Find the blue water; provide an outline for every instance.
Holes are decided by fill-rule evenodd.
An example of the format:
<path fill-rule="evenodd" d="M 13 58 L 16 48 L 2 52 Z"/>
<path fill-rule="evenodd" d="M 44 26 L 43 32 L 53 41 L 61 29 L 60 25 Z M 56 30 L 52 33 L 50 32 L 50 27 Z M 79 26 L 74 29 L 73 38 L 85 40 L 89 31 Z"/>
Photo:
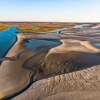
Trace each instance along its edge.
<path fill-rule="evenodd" d="M 79 28 L 83 28 L 87 26 L 90 26 L 92 24 L 82 24 L 80 25 L 75 25 L 74 27 L 68 28 L 63 28 L 52 31 L 53 32 L 59 34 L 59 32 L 69 30 L 75 28 L 75 29 Z"/>
<path fill-rule="evenodd" d="M 28 41 L 30 42 L 26 44 L 26 48 L 29 50 L 33 50 L 33 51 L 37 48 L 43 46 L 54 46 L 55 47 L 61 45 L 61 43 L 59 42 L 50 41 L 44 40 L 40 40 L 32 39 Z"/>
<path fill-rule="evenodd" d="M 15 34 L 19 31 L 17 31 L 17 27 L 13 26 L 14 27 L 11 27 L 8 29 L 2 32 L 0 32 L 0 56 L 3 57 L 4 57 L 9 50 L 16 41 L 17 39 L 17 35 Z"/>
<path fill-rule="evenodd" d="M 94 43 L 93 45 L 97 47 L 100 47 L 100 43 Z"/>

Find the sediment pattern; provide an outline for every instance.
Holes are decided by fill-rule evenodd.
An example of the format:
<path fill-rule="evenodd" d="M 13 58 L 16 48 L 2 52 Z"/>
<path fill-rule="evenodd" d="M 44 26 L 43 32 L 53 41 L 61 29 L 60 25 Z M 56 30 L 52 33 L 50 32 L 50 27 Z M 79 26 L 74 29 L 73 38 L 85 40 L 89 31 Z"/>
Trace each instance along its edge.
<path fill-rule="evenodd" d="M 93 43 L 99 43 L 99 40 L 84 38 L 87 40 L 80 39 L 82 38 L 76 39 L 66 39 L 60 38 L 62 39 L 56 38 L 58 39 L 49 40 L 50 41 L 52 41 L 51 45 L 48 41 L 48 39 L 40 39 L 40 37 L 40 35 L 35 37 L 34 35 L 30 37 L 30 35 L 27 39 L 27 36 L 23 35 L 18 35 L 18 40 L 14 46 L 10 50 L 5 58 L 1 58 L 0 60 L 3 61 L 0 68 L 0 99 L 2 100 L 6 100 L 10 97 L 14 100 L 61 100 L 95 100 L 99 100 L 100 96 L 100 82 L 100 51 L 99 47 L 93 45 Z M 38 47 L 34 48 L 26 48 L 27 46 L 26 45 L 30 44 L 28 40 L 32 39 L 36 39 L 37 38 L 39 39 L 36 43 L 45 43 L 42 41 L 45 41 L 46 45 L 38 45 Z M 30 84 L 31 82 L 31 87 L 26 87 Z M 33 47 L 35 44 L 30 43 Z M 59 44 L 55 44 L 56 41 Z"/>

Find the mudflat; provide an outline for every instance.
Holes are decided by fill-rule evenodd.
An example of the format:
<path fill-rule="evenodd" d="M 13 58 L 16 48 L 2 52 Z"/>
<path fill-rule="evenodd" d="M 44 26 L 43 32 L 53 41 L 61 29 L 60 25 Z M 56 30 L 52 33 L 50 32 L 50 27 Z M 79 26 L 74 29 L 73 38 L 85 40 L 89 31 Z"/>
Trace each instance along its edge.
<path fill-rule="evenodd" d="M 15 44 L 7 54 L 6 57 L 1 59 L 3 61 L 0 67 L 0 99 L 2 100 L 6 100 L 10 99 L 15 100 L 59 100 L 90 100 L 88 99 L 95 100 L 99 100 L 100 96 L 99 94 L 100 88 L 100 49 L 98 45 L 94 45 L 100 43 L 99 39 L 95 38 L 76 36 L 67 36 L 65 37 L 53 34 L 20 34 L 16 43 Z"/>

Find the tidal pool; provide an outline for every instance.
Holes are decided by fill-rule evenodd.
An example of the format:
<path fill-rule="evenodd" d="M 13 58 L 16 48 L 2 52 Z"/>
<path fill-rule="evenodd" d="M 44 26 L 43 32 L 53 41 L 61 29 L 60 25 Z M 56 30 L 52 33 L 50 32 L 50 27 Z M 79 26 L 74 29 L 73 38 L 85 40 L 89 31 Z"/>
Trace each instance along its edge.
<path fill-rule="evenodd" d="M 28 43 L 26 43 L 26 47 L 28 50 L 32 50 L 32 51 L 39 47 L 44 46 L 55 46 L 53 47 L 58 46 L 62 43 L 58 42 L 46 40 L 42 40 L 32 39 L 31 40 L 30 39 Z"/>

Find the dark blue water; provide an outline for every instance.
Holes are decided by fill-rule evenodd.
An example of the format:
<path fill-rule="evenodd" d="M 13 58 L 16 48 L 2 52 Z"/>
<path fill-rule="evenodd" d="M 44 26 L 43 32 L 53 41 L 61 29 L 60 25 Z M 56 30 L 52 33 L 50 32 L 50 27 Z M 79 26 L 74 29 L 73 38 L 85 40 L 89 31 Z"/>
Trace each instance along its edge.
<path fill-rule="evenodd" d="M 17 33 L 16 35 L 17 31 L 17 27 L 13 26 L 14 27 L 11 27 L 8 29 L 2 32 L 0 32 L 0 56 L 3 57 L 6 55 L 6 54 L 16 41 L 17 39 Z"/>

